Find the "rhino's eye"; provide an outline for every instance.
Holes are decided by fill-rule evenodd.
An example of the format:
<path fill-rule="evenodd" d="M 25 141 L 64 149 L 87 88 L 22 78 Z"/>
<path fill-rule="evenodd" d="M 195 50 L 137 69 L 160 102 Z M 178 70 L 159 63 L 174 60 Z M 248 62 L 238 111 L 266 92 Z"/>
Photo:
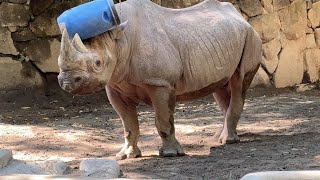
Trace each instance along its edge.
<path fill-rule="evenodd" d="M 95 62 L 96 66 L 100 67 L 101 63 L 101 61 L 100 60 L 96 60 Z"/>

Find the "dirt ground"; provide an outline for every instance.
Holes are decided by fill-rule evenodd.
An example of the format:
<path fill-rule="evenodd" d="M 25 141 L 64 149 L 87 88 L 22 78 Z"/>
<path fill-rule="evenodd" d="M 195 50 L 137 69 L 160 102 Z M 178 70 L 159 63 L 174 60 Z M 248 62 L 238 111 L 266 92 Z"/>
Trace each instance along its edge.
<path fill-rule="evenodd" d="M 212 97 L 208 97 L 191 102 L 177 104 L 175 116 L 175 121 L 177 136 L 187 155 L 183 157 L 171 158 L 162 158 L 157 155 L 161 143 L 154 124 L 154 113 L 151 108 L 141 105 L 139 109 L 139 116 L 141 135 L 139 145 L 144 157 L 119 161 L 124 177 L 131 178 L 197 179 L 238 179 L 248 173 L 257 171 L 276 170 L 309 170 L 320 169 L 320 91 L 316 89 L 308 92 L 298 93 L 293 90 L 272 90 L 252 89 L 249 93 L 238 129 L 241 139 L 241 143 L 221 146 L 213 141 L 213 135 L 222 124 L 222 116 Z M 105 93 L 100 93 L 87 98 L 77 97 L 73 98 L 69 95 L 57 96 L 50 94 L 30 97 L 27 95 L 18 97 L 18 101 L 7 98 L 3 98 L 0 102 L 0 148 L 11 149 L 14 153 L 14 158 L 27 161 L 60 159 L 68 162 L 69 168 L 66 174 L 75 174 L 79 167 L 79 161 L 84 158 L 113 158 L 120 149 L 123 143 L 121 121 L 108 103 Z"/>

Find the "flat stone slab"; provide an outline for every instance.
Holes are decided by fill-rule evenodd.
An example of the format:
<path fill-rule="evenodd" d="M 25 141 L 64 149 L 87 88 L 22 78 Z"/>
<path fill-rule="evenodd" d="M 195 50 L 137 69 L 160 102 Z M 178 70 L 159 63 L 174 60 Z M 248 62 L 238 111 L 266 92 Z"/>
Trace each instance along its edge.
<path fill-rule="evenodd" d="M 10 150 L 6 150 L 0 149 L 0 169 L 6 166 L 12 158 L 12 151 Z"/>
<path fill-rule="evenodd" d="M 267 171 L 265 172 L 257 172 L 248 174 L 241 178 L 240 180 L 269 180 L 273 179 L 280 180 L 313 180 L 320 179 L 320 171 Z"/>
<path fill-rule="evenodd" d="M 12 175 L 4 176 L 0 176 L 0 180 L 103 180 L 100 178 L 82 177 L 65 176 L 61 176 L 43 175 L 34 175 L 21 174 L 17 175 Z"/>
<path fill-rule="evenodd" d="M 118 178 L 120 175 L 120 167 L 117 161 L 113 160 L 105 159 L 86 159 L 81 161 L 80 166 L 81 175 L 84 176 L 88 177 L 105 178 Z"/>
<path fill-rule="evenodd" d="M 67 167 L 66 163 L 62 161 L 58 160 L 45 161 L 27 162 L 14 159 L 10 161 L 7 166 L 1 169 L 0 170 L 0 176 L 5 176 L 13 174 L 21 174 L 40 175 L 63 175 L 63 174 Z"/>

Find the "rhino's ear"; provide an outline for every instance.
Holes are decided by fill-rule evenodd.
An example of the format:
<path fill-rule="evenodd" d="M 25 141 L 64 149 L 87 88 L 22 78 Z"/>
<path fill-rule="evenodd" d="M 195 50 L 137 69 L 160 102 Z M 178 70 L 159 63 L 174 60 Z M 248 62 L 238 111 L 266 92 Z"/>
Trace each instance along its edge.
<path fill-rule="evenodd" d="M 76 33 L 72 41 L 72 44 L 74 48 L 78 51 L 83 53 L 88 52 L 89 52 L 85 45 L 83 43 L 79 35 L 77 34 L 79 33 Z"/>
<path fill-rule="evenodd" d="M 124 22 L 114 28 L 110 30 L 110 34 L 112 39 L 119 39 L 123 36 L 124 32 L 125 27 L 126 29 L 127 23 L 129 21 L 125 21 L 127 22 Z"/>

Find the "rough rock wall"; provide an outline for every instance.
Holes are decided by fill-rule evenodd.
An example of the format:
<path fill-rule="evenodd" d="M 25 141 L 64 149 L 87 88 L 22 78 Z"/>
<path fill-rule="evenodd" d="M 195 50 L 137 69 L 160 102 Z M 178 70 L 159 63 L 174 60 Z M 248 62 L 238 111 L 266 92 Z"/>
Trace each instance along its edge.
<path fill-rule="evenodd" d="M 10 90 L 29 88 L 44 86 L 46 82 L 46 73 L 55 73 L 59 71 L 57 61 L 60 49 L 60 32 L 56 23 L 56 18 L 64 11 L 79 4 L 90 1 L 88 0 L 73 0 L 69 1 L 63 0 L 0 0 L 0 84 L 0 91 L 4 92 Z"/>
<path fill-rule="evenodd" d="M 259 70 L 253 84 L 258 84 L 268 86 L 273 85 L 278 88 L 291 86 L 305 82 L 315 82 L 319 80 L 320 72 L 320 0 L 229 0 L 243 15 L 253 26 L 260 35 L 263 41 L 263 55 L 264 59 L 262 67 Z M 56 23 L 56 17 L 66 9 L 91 0 L 0 0 L 0 90 L 5 90 L 29 87 L 43 86 L 46 82 L 46 73 L 58 73 L 57 59 L 59 54 L 60 44 L 60 33 Z M 152 0 L 155 2 L 167 7 L 183 8 L 197 3 L 201 0 Z"/>
<path fill-rule="evenodd" d="M 257 85 L 274 86 L 278 88 L 293 86 L 297 84 L 319 81 L 320 75 L 320 0 L 219 0 L 233 3 L 236 7 L 255 29 L 259 34 L 263 42 L 263 63 L 254 80 L 253 85 Z M 155 0 L 164 6 L 171 7 L 185 7 L 200 1 L 201 0 L 174 0 L 170 1 L 164 0 Z"/>

